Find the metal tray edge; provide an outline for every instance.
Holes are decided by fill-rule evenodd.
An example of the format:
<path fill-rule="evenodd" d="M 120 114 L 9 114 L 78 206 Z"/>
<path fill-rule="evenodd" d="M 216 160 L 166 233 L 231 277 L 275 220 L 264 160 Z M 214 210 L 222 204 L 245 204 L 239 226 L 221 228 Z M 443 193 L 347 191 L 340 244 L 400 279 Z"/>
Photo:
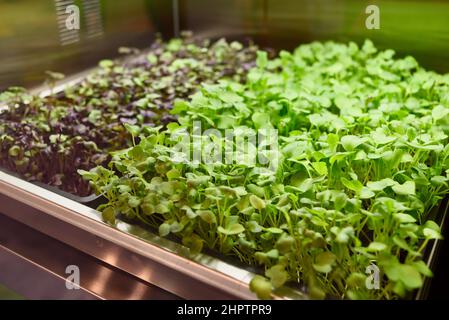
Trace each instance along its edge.
<path fill-rule="evenodd" d="M 45 213 L 122 247 L 129 251 L 142 256 L 185 274 L 200 281 L 221 289 L 241 299 L 248 299 L 252 300 L 256 298 L 255 294 L 250 291 L 248 284 L 255 274 L 213 257 L 204 254 L 188 257 L 188 249 L 179 244 L 152 234 L 138 227 L 130 225 L 124 222 L 118 222 L 116 229 L 103 222 L 100 213 L 93 209 L 28 182 L 0 171 L 0 193 Z M 274 299 L 308 299 L 304 293 L 290 288 L 282 288 L 283 295 L 274 295 Z M 137 231 L 140 235 L 132 235 Z"/>

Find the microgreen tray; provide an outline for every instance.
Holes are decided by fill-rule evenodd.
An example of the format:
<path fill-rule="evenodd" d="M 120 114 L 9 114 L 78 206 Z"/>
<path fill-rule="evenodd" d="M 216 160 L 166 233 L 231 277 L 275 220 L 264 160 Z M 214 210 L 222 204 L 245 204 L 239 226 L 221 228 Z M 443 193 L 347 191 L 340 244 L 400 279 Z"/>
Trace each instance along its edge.
<path fill-rule="evenodd" d="M 120 48 L 119 52 L 127 55 L 121 59 L 100 61 L 98 68 L 90 70 L 66 85 L 65 76 L 59 73 L 47 72 L 48 78 L 45 92 L 30 92 L 22 88 L 14 87 L 0 94 L 0 164 L 10 170 L 16 172 L 30 181 L 38 181 L 61 189 L 76 196 L 88 196 L 91 192 L 89 184 L 78 175 L 77 169 L 88 170 L 98 165 L 106 166 L 110 159 L 109 152 L 129 147 L 132 142 L 124 127 L 129 126 L 164 126 L 176 118 L 169 114 L 175 99 L 183 99 L 194 93 L 202 82 L 213 83 L 221 79 L 245 80 L 247 72 L 255 63 L 257 47 L 252 45 L 244 45 L 238 42 L 195 40 L 187 32 L 182 38 L 164 42 L 158 39 L 146 50 L 141 52 L 135 49 Z"/>
<path fill-rule="evenodd" d="M 105 199 L 100 195 L 93 194 L 83 197 L 72 194 L 64 191 L 59 188 L 35 181 L 31 181 L 33 184 L 55 193 L 69 199 L 88 206 L 92 208 L 95 208 L 104 203 Z M 5 168 L 0 167 L 0 171 L 1 171 L 10 175 L 18 178 L 22 178 L 20 175 Z"/>

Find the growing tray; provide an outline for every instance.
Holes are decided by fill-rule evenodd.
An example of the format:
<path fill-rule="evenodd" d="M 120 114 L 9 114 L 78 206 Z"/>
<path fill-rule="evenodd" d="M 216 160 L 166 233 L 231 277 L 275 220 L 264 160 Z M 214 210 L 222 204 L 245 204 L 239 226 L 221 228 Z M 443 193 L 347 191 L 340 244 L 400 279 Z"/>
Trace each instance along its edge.
<path fill-rule="evenodd" d="M 75 201 L 59 190 L 43 185 L 32 184 L 0 170 L 0 200 L 5 196 L 10 198 L 4 202 L 2 212 L 59 240 L 68 243 L 85 252 L 109 263 L 106 258 L 102 257 L 101 248 L 97 248 L 98 239 L 102 238 L 101 231 L 114 234 L 115 245 L 128 252 L 132 246 L 136 250 L 140 248 L 139 253 L 146 252 L 152 252 L 158 248 L 173 255 L 171 258 L 176 260 L 177 255 L 185 264 L 185 259 L 191 261 L 188 267 L 196 272 L 207 274 L 210 272 L 222 274 L 230 282 L 229 278 L 242 283 L 240 287 L 247 286 L 253 275 L 262 272 L 258 268 L 248 266 L 233 258 L 223 256 L 215 252 L 206 251 L 196 256 L 189 256 L 189 250 L 172 237 L 168 239 L 159 237 L 156 231 L 125 219 L 119 219 L 114 227 L 103 222 L 100 213 L 94 209 L 106 199 L 98 197 L 91 201 L 82 203 Z M 58 217 L 62 220 L 69 221 L 70 228 L 79 228 L 79 219 L 93 225 L 88 228 L 91 238 L 84 236 L 75 238 L 65 233 L 61 233 L 60 228 L 53 229 L 54 222 L 35 224 L 42 218 L 44 222 L 52 216 Z M 274 292 L 276 299 L 309 299 L 305 293 L 305 288 L 295 283 L 290 283 Z M 424 250 L 425 262 L 433 272 L 441 253 L 442 240 L 435 240 Z M 433 210 L 432 215 L 441 218 L 436 221 L 445 232 L 443 234 L 447 235 L 447 220 L 449 212 L 449 202 L 447 198 Z M 423 286 L 418 290 L 410 294 L 407 298 L 421 300 L 427 298 L 432 284 L 432 278 L 426 278 Z M 136 276 L 140 276 L 126 261 L 116 260 L 111 263 L 117 267 Z M 20 208 L 24 205 L 41 208 L 37 217 L 31 215 Z M 247 299 L 253 297 L 248 293 L 239 295 L 235 293 L 234 297 Z M 218 282 L 214 284 L 219 289 L 224 283 Z M 126 234 L 136 239 L 131 241 L 131 239 L 121 234 Z M 167 290 L 161 283 L 154 283 Z M 15 200 L 14 204 L 9 205 L 10 200 Z M 64 218 L 59 217 L 64 210 Z"/>
<path fill-rule="evenodd" d="M 147 227 L 124 220 L 119 222 L 116 228 L 121 231 L 134 236 L 149 244 L 180 255 L 185 256 L 186 249 L 176 239 L 163 239 L 156 236 L 157 232 L 153 231 L 148 232 Z M 207 254 L 191 259 L 200 265 L 214 269 L 218 261 L 222 261 L 233 268 L 227 275 L 232 277 L 231 273 L 240 270 L 249 274 L 261 272 L 256 268 L 246 266 L 232 258 L 226 257 L 214 252 L 207 252 Z M 84 197 L 80 197 L 66 192 L 56 187 L 33 181 L 32 185 L 46 190 L 58 195 L 75 203 L 81 204 L 94 210 L 99 204 L 104 203 L 105 199 L 94 194 Z M 75 85 L 84 79 L 86 75 L 97 68 L 93 68 L 67 78 L 55 86 L 52 91 L 48 87 L 41 87 L 31 90 L 41 96 L 49 95 L 51 92 L 57 92 L 62 93 L 66 87 Z M 431 270 L 435 270 L 435 267 L 441 254 L 441 248 L 442 240 L 434 240 L 425 248 L 424 255 L 424 260 Z M 446 236 L 448 224 L 446 222 L 449 210 L 449 202 L 447 198 L 442 201 L 440 205 L 434 209 L 429 217 L 438 223 Z M 407 298 L 418 299 L 427 299 L 432 282 L 432 278 L 426 278 L 423 286 Z M 294 290 L 282 288 L 280 291 L 290 292 L 284 296 L 288 298 L 291 296 L 302 298 L 307 298 L 299 287 Z M 11 177 L 20 178 L 17 174 L 11 172 L 0 168 L 6 174 Z M 72 210 L 72 214 L 74 213 L 85 216 L 82 210 Z M 95 209 L 94 211 L 97 217 L 102 217 Z M 0 193 L 4 192 L 0 188 Z M 14 181 L 13 185 L 17 185 Z"/>
<path fill-rule="evenodd" d="M 78 203 L 86 205 L 92 208 L 96 208 L 106 200 L 99 195 L 93 194 L 86 196 L 82 197 L 64 191 L 57 187 L 34 181 L 28 181 L 33 184 L 40 187 L 64 197 L 74 201 Z M 0 171 L 1 171 L 7 174 L 15 177 L 19 179 L 24 179 L 20 175 L 7 169 L 0 166 Z"/>
<path fill-rule="evenodd" d="M 161 237 L 143 228 L 119 220 L 114 228 L 104 223 L 99 212 L 93 209 L 26 181 L 0 171 L 0 201 L 2 205 L 1 213 L 51 237 L 65 243 L 114 267 L 118 270 L 126 272 L 146 282 L 153 284 L 182 298 L 191 299 L 255 299 L 255 295 L 249 289 L 248 285 L 255 273 L 203 253 L 191 256 L 187 248 L 173 241 Z M 274 292 L 274 299 L 308 299 L 304 293 L 288 287 L 283 287 Z"/>
<path fill-rule="evenodd" d="M 30 89 L 30 93 L 34 95 L 38 95 L 40 97 L 45 97 L 55 93 L 58 97 L 62 97 L 65 89 L 76 85 L 80 83 L 91 73 L 98 69 L 98 67 L 93 67 L 67 77 L 63 80 L 59 81 L 51 88 L 47 85 L 44 84 L 40 86 Z M 82 197 L 65 191 L 55 186 L 53 186 L 39 182 L 30 182 L 32 183 L 70 199 L 83 204 L 88 204 L 94 201 L 99 197 L 93 193 L 87 196 Z M 17 173 L 0 166 L 0 170 L 10 175 L 23 179 L 21 175 Z M 6 110 L 8 106 L 0 104 L 0 114 Z M 131 59 L 137 59 L 135 56 Z"/>

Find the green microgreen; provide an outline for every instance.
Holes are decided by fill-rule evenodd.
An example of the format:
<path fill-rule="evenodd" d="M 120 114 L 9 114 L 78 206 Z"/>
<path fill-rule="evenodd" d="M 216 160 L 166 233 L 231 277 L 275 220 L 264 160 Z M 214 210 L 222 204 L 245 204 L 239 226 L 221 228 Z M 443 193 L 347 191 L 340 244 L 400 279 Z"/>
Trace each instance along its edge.
<path fill-rule="evenodd" d="M 118 60 L 103 60 L 99 62 L 99 68 L 90 74 L 80 83 L 60 93 L 53 93 L 43 98 L 19 88 L 12 88 L 0 94 L 0 166 L 15 172 L 31 181 L 37 181 L 52 185 L 76 195 L 85 196 L 92 192 L 89 186 L 77 173 L 78 169 L 88 170 L 98 165 L 107 165 L 110 151 L 118 150 L 132 145 L 135 141 L 129 139 L 124 125 L 140 126 L 144 125 L 151 126 L 165 125 L 175 119 L 169 112 L 174 104 L 175 99 L 186 98 L 197 90 L 200 83 L 215 83 L 218 79 L 231 78 L 237 81 L 244 81 L 248 70 L 255 64 L 257 47 L 252 45 L 244 46 L 236 42 L 227 43 L 224 39 L 216 42 L 204 41 L 194 41 L 190 34 L 185 34 L 182 38 L 164 42 L 158 39 L 145 54 L 138 55 L 128 63 Z M 54 72 L 47 72 L 48 78 L 47 83 L 53 91 L 56 82 L 63 79 L 64 75 Z M 119 52 L 125 54 L 138 54 L 139 52 L 131 48 L 120 48 Z M 56 136 L 65 137 L 64 141 Z"/>
<path fill-rule="evenodd" d="M 251 281 L 250 288 L 261 298 L 269 298 L 271 291 L 289 281 L 307 285 L 310 298 L 334 297 L 356 299 L 389 299 L 401 297 L 422 286 L 424 278 L 432 274 L 423 261 L 429 241 L 442 238 L 438 227 L 429 214 L 448 193 L 449 167 L 449 76 L 426 71 L 411 57 L 395 59 L 393 50 L 378 51 L 369 40 L 360 47 L 356 43 L 342 44 L 331 42 L 302 45 L 292 52 L 282 51 L 276 59 L 269 59 L 266 52 L 258 52 L 256 67 L 250 70 L 246 82 L 224 81 L 213 85 L 205 84 L 187 101 L 176 101 L 172 113 L 179 117 L 179 125 L 169 124 L 168 131 L 144 128 L 139 134 L 140 141 L 133 147 L 113 154 L 108 169 L 102 167 L 80 172 L 109 201 L 99 209 L 111 221 L 111 213 L 121 213 L 158 228 L 161 236 L 174 234 L 195 252 L 204 246 L 238 258 L 248 264 L 263 266 L 266 274 L 257 276 Z M 170 134 L 179 129 L 192 129 L 193 121 L 199 121 L 204 129 L 277 129 L 279 163 L 275 170 L 268 170 L 261 165 L 243 163 L 194 163 L 174 161 L 181 156 L 174 150 L 178 141 Z M 370 290 L 365 284 L 366 268 L 374 262 L 382 271 L 380 290 Z M 179 51 L 178 43 L 171 43 L 169 51 Z M 149 56 L 147 61 L 156 62 L 155 57 Z M 180 65 L 190 65 L 183 60 Z"/>

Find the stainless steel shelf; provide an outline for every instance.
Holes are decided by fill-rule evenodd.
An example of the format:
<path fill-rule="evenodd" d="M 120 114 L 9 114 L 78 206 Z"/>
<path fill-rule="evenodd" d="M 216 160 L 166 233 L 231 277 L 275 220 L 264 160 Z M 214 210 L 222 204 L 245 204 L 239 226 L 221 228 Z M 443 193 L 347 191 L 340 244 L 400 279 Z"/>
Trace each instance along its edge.
<path fill-rule="evenodd" d="M 145 282 L 158 287 L 176 296 L 187 299 L 256 299 L 255 295 L 250 291 L 248 285 L 254 274 L 221 260 L 202 254 L 190 258 L 188 249 L 177 243 L 159 237 L 139 227 L 120 222 L 114 228 L 102 222 L 99 212 L 88 207 L 0 171 L 0 211 L 5 215 L 96 259 Z M 305 299 L 305 295 L 283 287 L 281 298 Z"/>
<path fill-rule="evenodd" d="M 102 299 L 149 299 L 153 300 L 166 299 L 179 299 L 166 291 L 106 264 L 65 244 L 41 233 L 0 213 L 0 282 L 5 284 L 27 299 L 79 299 L 83 300 Z M 66 285 L 73 270 L 68 268 L 75 267 L 78 274 L 79 286 L 75 288 Z"/>

